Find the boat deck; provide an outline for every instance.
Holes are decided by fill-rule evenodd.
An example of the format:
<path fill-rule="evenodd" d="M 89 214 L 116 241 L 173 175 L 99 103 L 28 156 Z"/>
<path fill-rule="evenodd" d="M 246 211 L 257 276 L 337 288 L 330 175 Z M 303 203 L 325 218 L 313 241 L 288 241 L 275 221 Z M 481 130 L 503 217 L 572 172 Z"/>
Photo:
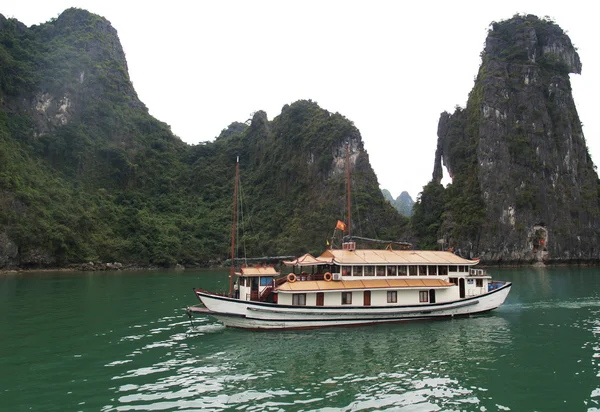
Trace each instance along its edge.
<path fill-rule="evenodd" d="M 203 306 L 197 305 L 193 305 L 195 306 L 188 306 L 186 309 L 188 315 L 195 314 L 206 314 L 211 313 L 210 310 Z"/>
<path fill-rule="evenodd" d="M 287 282 L 277 287 L 276 289 L 283 292 L 288 291 L 308 291 L 331 290 L 373 289 L 384 288 L 421 288 L 425 287 L 430 288 L 447 288 L 455 285 L 442 279 L 366 279 L 356 279 L 330 282 L 324 281 L 307 281 Z"/>

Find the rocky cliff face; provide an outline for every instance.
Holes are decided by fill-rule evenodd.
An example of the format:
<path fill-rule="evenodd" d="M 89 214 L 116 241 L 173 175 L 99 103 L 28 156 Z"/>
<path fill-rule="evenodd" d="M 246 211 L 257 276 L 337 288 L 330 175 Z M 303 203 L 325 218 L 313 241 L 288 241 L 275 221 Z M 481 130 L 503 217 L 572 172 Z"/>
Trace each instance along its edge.
<path fill-rule="evenodd" d="M 581 63 L 579 57 L 568 36 L 554 23 L 528 15 L 493 24 L 487 38 L 479 72 L 465 108 L 441 115 L 438 128 L 438 142 L 432 179 L 439 184 L 442 177 L 442 161 L 454 181 L 446 191 L 446 213 L 439 235 L 464 254 L 492 262 L 559 261 L 594 261 L 600 258 L 600 218 L 598 176 L 589 154 L 571 91 L 569 73 L 581 73 Z M 460 208 L 470 210 L 468 214 L 462 213 Z"/>
<path fill-rule="evenodd" d="M 127 152 L 139 151 L 142 132 L 150 136 L 155 129 L 144 105 L 140 102 L 129 78 L 125 56 L 116 31 L 106 19 L 81 9 L 69 9 L 50 22 L 28 28 L 17 20 L 0 17 L 0 199 L 0 266 L 53 266 L 62 264 L 57 251 L 67 248 L 64 242 L 68 220 L 77 215 L 72 210 L 57 220 L 51 211 L 55 202 L 72 203 L 69 199 L 61 198 L 73 183 L 79 190 L 113 186 L 115 167 L 131 175 L 137 165 L 127 159 Z M 80 239 L 74 242 L 84 245 L 86 240 Z"/>
<path fill-rule="evenodd" d="M 65 11 L 56 20 L 29 28 L 14 20 L 8 20 L 0 15 L 0 30 L 5 43 L 13 49 L 13 56 L 3 56 L 11 70 L 5 72 L 16 74 L 17 82 L 5 78 L 5 84 L 13 86 L 21 80 L 21 87 L 7 88 L 3 94 L 2 105 L 9 113 L 29 116 L 33 121 L 30 132 L 33 138 L 37 138 L 84 116 L 87 109 L 93 109 L 99 99 L 114 97 L 118 94 L 121 100 L 132 107 L 145 110 L 145 106 L 140 102 L 128 76 L 126 59 L 116 31 L 106 19 L 83 10 L 73 8 Z"/>
<path fill-rule="evenodd" d="M 52 267 L 76 264 L 78 268 L 116 268 L 100 262 L 121 262 L 126 265 L 211 265 L 223 260 L 230 252 L 232 194 L 236 156 L 240 158 L 241 194 L 245 207 L 238 237 L 247 256 L 287 255 L 322 251 L 337 219 L 346 220 L 345 152 L 349 145 L 353 192 L 352 234 L 390 239 L 400 237 L 407 224 L 382 197 L 358 129 L 340 113 L 330 113 L 309 100 L 285 105 L 280 115 L 269 121 L 265 112 L 257 111 L 250 124 L 233 123 L 213 142 L 206 141 L 193 147 L 184 143 L 171 133 L 169 126 L 153 118 L 139 100 L 128 77 L 126 60 L 116 32 L 107 20 L 84 10 L 68 9 L 53 21 L 28 28 L 14 19 L 0 18 L 0 270 L 7 267 Z"/>

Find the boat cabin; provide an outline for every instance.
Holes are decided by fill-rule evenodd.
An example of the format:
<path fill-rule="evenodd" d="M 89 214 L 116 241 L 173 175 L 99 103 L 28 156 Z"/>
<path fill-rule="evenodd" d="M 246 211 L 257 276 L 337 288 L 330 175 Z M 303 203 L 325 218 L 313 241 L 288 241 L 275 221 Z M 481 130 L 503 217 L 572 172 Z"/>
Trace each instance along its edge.
<path fill-rule="evenodd" d="M 479 261 L 465 259 L 449 252 L 439 251 L 389 250 L 358 250 L 345 248 L 328 250 L 318 257 L 307 254 L 292 261 L 283 261 L 291 270 L 284 278 L 271 266 L 241 267 L 234 289 L 234 297 L 244 301 L 261 301 L 296 306 L 379 306 L 416 305 L 446 302 L 485 294 L 494 287 L 491 277 L 482 269 L 473 268 Z"/>
<path fill-rule="evenodd" d="M 315 306 L 367 306 L 416 305 L 443 302 L 480 295 L 491 289 L 491 276 L 487 275 L 483 269 L 472 269 L 479 261 L 465 259 L 450 252 L 440 251 L 389 250 L 358 250 L 350 248 L 328 250 L 316 258 L 308 254 L 293 261 L 287 261 L 283 263 L 293 268 L 287 277 L 288 281 L 275 288 L 279 304 Z"/>
<path fill-rule="evenodd" d="M 242 267 L 239 273 L 235 273 L 238 277 L 234 289 L 237 298 L 248 301 L 269 301 L 268 297 L 274 289 L 276 276 L 277 277 L 281 274 L 271 266 L 258 266 L 254 267 Z"/>

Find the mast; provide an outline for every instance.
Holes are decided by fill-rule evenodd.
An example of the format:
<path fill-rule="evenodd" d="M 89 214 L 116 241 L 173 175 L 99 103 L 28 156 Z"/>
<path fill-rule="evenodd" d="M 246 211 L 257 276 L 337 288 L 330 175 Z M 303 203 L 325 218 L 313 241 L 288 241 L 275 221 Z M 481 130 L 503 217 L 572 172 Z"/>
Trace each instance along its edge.
<path fill-rule="evenodd" d="M 238 192 L 239 170 L 239 156 L 237 156 L 236 163 L 236 171 L 234 189 L 234 198 L 233 213 L 232 230 L 231 259 L 231 263 L 229 277 L 229 297 L 233 297 L 233 278 L 235 271 L 234 263 L 235 261 L 235 235 L 236 231 L 237 211 L 237 196 Z"/>
<path fill-rule="evenodd" d="M 348 236 L 351 237 L 351 195 L 350 174 L 349 151 L 349 142 L 346 145 L 346 169 L 347 191 L 347 198 L 348 218 L 348 222 L 347 226 L 348 230 Z"/>

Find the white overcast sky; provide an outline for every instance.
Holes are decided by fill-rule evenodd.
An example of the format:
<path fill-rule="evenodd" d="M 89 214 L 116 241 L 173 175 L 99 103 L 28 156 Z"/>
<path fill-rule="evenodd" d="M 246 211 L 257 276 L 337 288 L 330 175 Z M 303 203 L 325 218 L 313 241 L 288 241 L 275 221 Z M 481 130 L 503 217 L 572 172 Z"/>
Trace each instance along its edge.
<path fill-rule="evenodd" d="M 0 14 L 16 18 L 28 26 L 48 21 L 70 7 L 83 8 L 107 18 L 117 30 L 128 61 L 130 76 L 138 95 L 154 116 L 170 125 L 174 133 L 190 144 L 212 140 L 233 121 L 246 121 L 256 110 L 265 110 L 270 120 L 278 115 L 284 105 L 300 99 L 311 99 L 330 112 L 338 112 L 354 122 L 360 131 L 381 187 L 389 190 L 395 198 L 405 189 L 414 199 L 432 177 L 439 113 L 465 105 L 480 63 L 480 56 L 490 22 L 509 18 L 516 13 L 528 13 L 550 17 L 567 32 L 579 52 L 583 67 L 581 75 L 571 75 L 574 97 L 592 158 L 597 165 L 600 161 L 600 117 L 594 110 L 600 95 L 600 67 L 598 47 L 598 14 L 594 1 L 518 1 L 506 0 L 495 2 L 467 1 L 288 1 L 177 1 L 54 0 L 50 1 L 14 0 L 0 4 Z"/>

